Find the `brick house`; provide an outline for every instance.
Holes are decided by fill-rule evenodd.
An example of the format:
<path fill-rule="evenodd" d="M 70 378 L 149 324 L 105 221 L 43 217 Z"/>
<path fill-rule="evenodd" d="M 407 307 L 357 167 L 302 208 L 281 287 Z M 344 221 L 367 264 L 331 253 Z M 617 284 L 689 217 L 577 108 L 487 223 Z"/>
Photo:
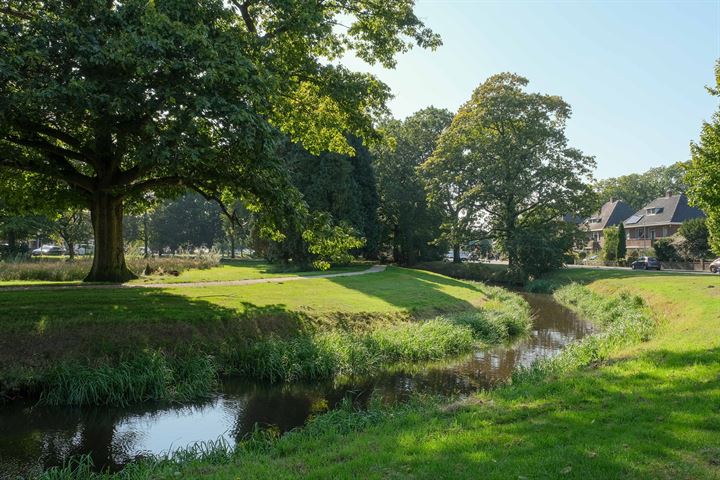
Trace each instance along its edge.
<path fill-rule="evenodd" d="M 584 248 L 585 251 L 592 252 L 596 252 L 600 250 L 604 244 L 603 231 L 606 228 L 618 225 L 624 220 L 633 214 L 633 209 L 626 203 L 617 199 L 612 198 L 602 206 L 600 210 L 583 222 L 583 226 L 588 233 L 588 241 Z"/>
<path fill-rule="evenodd" d="M 704 218 L 705 214 L 700 209 L 690 206 L 687 198 L 684 194 L 674 195 L 669 190 L 665 196 L 657 198 L 635 213 L 623 222 L 626 232 L 626 244 L 628 250 L 643 250 L 652 247 L 654 240 L 674 235 L 684 221 L 696 218 Z"/>

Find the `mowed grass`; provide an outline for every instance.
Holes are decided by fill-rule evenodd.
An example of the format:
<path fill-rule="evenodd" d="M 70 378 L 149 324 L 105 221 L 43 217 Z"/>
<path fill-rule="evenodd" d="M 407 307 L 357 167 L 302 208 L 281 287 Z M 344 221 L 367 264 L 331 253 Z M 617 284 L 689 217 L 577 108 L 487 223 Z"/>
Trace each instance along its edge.
<path fill-rule="evenodd" d="M 370 267 L 370 264 L 362 264 L 338 267 L 325 271 L 292 270 L 264 262 L 251 260 L 223 260 L 221 264 L 216 267 L 205 269 L 194 269 L 181 272 L 179 276 L 157 275 L 144 276 L 130 283 L 136 284 L 149 283 L 184 283 L 207 282 L 217 282 L 271 278 L 303 276 L 313 276 L 337 273 L 362 271 Z"/>
<path fill-rule="evenodd" d="M 356 478 L 613 479 L 720 479 L 720 277 L 637 273 L 577 269 L 559 272 L 547 280 L 562 283 L 569 281 L 585 283 L 594 292 L 604 296 L 627 292 L 641 297 L 661 322 L 651 340 L 620 349 L 603 363 L 578 370 L 557 373 L 535 383 L 527 382 L 481 394 L 449 406 L 436 404 L 405 407 L 386 413 L 379 411 L 368 415 L 347 413 L 310 427 L 308 432 L 278 443 L 273 449 L 249 449 L 228 465 L 215 465 L 207 461 L 187 462 L 181 472 L 182 477 L 222 479 L 247 478 Z"/>
<path fill-rule="evenodd" d="M 429 314 L 466 309 L 487 299 L 481 285 L 464 282 L 428 272 L 390 267 L 384 272 L 355 276 L 236 286 L 218 286 L 150 288 L 44 289 L 21 291 L 0 291 L 0 332 L 35 332 L 40 334 L 54 330 L 64 330 L 74 326 L 135 323 L 139 324 L 185 322 L 206 323 L 246 315 L 279 312 L 302 312 L 309 315 L 336 312 L 352 313 L 369 312 L 398 312 L 414 314 Z"/>

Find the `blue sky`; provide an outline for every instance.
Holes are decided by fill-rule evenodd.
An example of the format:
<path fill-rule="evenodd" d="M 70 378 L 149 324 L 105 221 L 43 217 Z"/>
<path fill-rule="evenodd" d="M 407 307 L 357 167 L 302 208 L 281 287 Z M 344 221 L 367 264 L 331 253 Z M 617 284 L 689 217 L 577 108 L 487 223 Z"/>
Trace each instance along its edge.
<path fill-rule="evenodd" d="M 395 116 L 401 118 L 429 105 L 455 110 L 468 99 L 473 89 L 491 74 L 506 71 L 518 73 L 530 79 L 529 90 L 562 96 L 574 109 L 566 131 L 572 144 L 597 159 L 597 179 L 625 174 L 689 159 L 689 141 L 697 139 L 702 120 L 709 120 L 717 106 L 717 99 L 707 94 L 703 86 L 714 84 L 714 61 L 720 57 L 720 0 L 670 2 L 666 1 L 518 1 L 418 0 L 416 11 L 426 24 L 442 36 L 444 45 L 434 52 L 417 49 L 401 56 L 395 71 L 371 67 L 351 57 L 343 61 L 349 68 L 373 72 L 389 85 L 395 95 L 389 106 Z"/>

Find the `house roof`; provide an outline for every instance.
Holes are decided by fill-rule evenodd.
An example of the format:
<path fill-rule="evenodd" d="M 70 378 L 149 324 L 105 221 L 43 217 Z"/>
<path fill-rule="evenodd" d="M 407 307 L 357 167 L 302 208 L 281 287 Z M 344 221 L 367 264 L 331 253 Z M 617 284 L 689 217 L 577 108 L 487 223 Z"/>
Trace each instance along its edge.
<path fill-rule="evenodd" d="M 679 224 L 687 220 L 695 218 L 704 218 L 705 214 L 699 209 L 688 204 L 688 199 L 684 194 L 674 195 L 668 195 L 657 198 L 643 207 L 623 222 L 626 228 L 632 228 L 650 226 L 673 224 Z M 649 213 L 648 210 L 655 210 L 655 213 Z"/>
<path fill-rule="evenodd" d="M 589 231 L 600 231 L 605 228 L 617 225 L 634 213 L 631 206 L 620 200 L 611 199 L 602 206 L 600 210 L 591 217 L 585 220 L 585 224 Z M 592 222 L 593 219 L 600 221 Z"/>

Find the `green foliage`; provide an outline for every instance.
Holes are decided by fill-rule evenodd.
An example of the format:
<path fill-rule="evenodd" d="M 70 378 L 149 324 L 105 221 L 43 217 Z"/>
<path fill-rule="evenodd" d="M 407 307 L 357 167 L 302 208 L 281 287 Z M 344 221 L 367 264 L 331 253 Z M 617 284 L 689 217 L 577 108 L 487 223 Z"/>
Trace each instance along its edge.
<path fill-rule="evenodd" d="M 320 214 L 315 216 L 310 228 L 303 232 L 302 237 L 307 244 L 309 253 L 314 255 L 313 265 L 320 270 L 328 270 L 333 262 L 342 264 L 351 262 L 353 258 L 349 251 L 364 246 L 365 240 L 357 237 L 354 229 L 347 224 L 334 225 L 328 214 Z"/>
<path fill-rule="evenodd" d="M 510 274 L 525 280 L 529 277 L 535 278 L 545 273 L 563 267 L 569 252 L 586 237 L 574 224 L 557 219 L 553 219 L 542 223 L 527 222 L 515 228 L 511 237 L 501 246 L 501 250 L 510 255 L 516 255 L 514 267 L 510 266 Z"/>
<path fill-rule="evenodd" d="M 374 326 L 369 332 L 354 332 L 337 329 L 285 339 L 276 337 L 256 341 L 243 349 L 235 351 L 223 361 L 233 373 L 259 380 L 272 382 L 328 379 L 338 376 L 365 375 L 394 363 L 435 360 L 469 351 L 479 341 L 487 343 L 498 343 L 528 332 L 531 325 L 529 307 L 519 296 L 508 294 L 501 296 L 510 303 L 496 307 L 452 314 L 421 322 L 404 322 Z"/>
<path fill-rule="evenodd" d="M 618 227 L 608 227 L 603 230 L 603 234 L 604 242 L 602 250 L 601 255 L 603 259 L 609 261 L 613 261 L 617 259 L 617 252 L 619 244 L 619 232 Z"/>
<path fill-rule="evenodd" d="M 682 258 L 692 261 L 700 259 L 706 258 L 710 255 L 709 232 L 705 218 L 695 218 L 683 222 L 678 231 L 678 238 L 674 243 L 675 249 Z"/>
<path fill-rule="evenodd" d="M 366 258 L 377 258 L 380 240 L 380 226 L 378 222 L 378 213 L 379 201 L 374 173 L 372 167 L 372 155 L 359 139 L 352 137 L 348 140 L 355 152 L 353 156 L 326 152 L 319 155 L 312 155 L 298 145 L 289 145 L 285 156 L 289 158 L 290 166 L 293 170 L 293 182 L 301 192 L 311 211 L 329 213 L 336 223 L 347 223 L 355 229 L 359 236 L 365 238 L 365 245 L 358 251 Z M 296 252 L 291 256 L 299 256 Z"/>
<path fill-rule="evenodd" d="M 229 189 L 263 215 L 263 232 L 277 231 L 302 205 L 276 149 L 280 131 L 315 154 L 327 150 L 343 153 L 354 152 L 345 139 L 348 132 L 372 139 L 374 122 L 384 111 L 389 89 L 370 74 L 351 72 L 335 61 L 350 51 L 370 63 L 393 67 L 393 57 L 414 44 L 433 49 L 441 42 L 413 13 L 414 1 L 308 2 L 261 0 L 246 3 L 209 1 L 184 3 L 171 0 L 124 0 L 112 3 L 60 0 L 52 2 L 12 0 L 0 13 L 0 169 L 33 173 L 54 188 L 71 192 L 74 202 L 93 211 L 96 242 L 95 261 L 88 280 L 124 281 L 133 276 L 126 268 L 122 254 L 122 206 L 150 191 L 159 196 L 172 196 L 189 187 L 214 197 Z M 340 21 L 349 28 L 334 28 Z"/>
<path fill-rule="evenodd" d="M 523 275 L 536 274 L 561 264 L 565 253 L 570 250 L 563 250 L 568 226 L 552 220 L 568 214 L 583 215 L 589 210 L 592 191 L 587 183 L 595 160 L 568 146 L 564 130 L 571 108 L 560 97 L 525 92 L 528 80 L 518 75 L 503 73 L 489 78 L 474 91 L 470 100 L 460 108 L 449 127 L 442 134 L 429 164 L 449 171 L 444 175 L 453 180 L 442 188 L 456 188 L 461 193 L 462 203 L 476 227 L 495 240 L 507 255 L 511 269 Z M 533 240 L 538 233 L 545 233 L 538 241 Z"/>
<path fill-rule="evenodd" d="M 662 238 L 656 240 L 653 244 L 653 248 L 656 256 L 658 260 L 663 261 L 678 261 L 681 259 L 675 248 L 675 239 L 670 237 Z"/>
<path fill-rule="evenodd" d="M 679 162 L 672 165 L 666 166 L 654 167 L 643 173 L 627 175 L 599 180 L 594 183 L 594 188 L 597 194 L 597 209 L 611 198 L 623 200 L 635 210 L 639 210 L 656 198 L 664 196 L 668 190 L 676 193 L 685 192 L 687 188 L 684 179 L 684 169 L 687 163 Z"/>
<path fill-rule="evenodd" d="M 470 263 L 430 262 L 418 264 L 418 268 L 460 279 L 515 286 L 523 285 L 524 279 L 510 271 L 506 265 L 496 264 Z"/>
<path fill-rule="evenodd" d="M 616 254 L 615 256 L 618 261 L 624 259 L 627 253 L 627 247 L 626 245 L 627 235 L 625 231 L 624 224 L 621 222 L 618 227 L 618 238 L 616 250 Z"/>
<path fill-rule="evenodd" d="M 209 357 L 193 356 L 186 359 L 178 358 L 169 359 L 160 352 L 141 352 L 114 363 L 101 363 L 97 365 L 87 365 L 68 363 L 62 364 L 48 372 L 40 382 L 46 386 L 41 395 L 40 402 L 49 405 L 103 405 L 124 406 L 129 404 L 155 400 L 186 401 L 208 395 L 214 390 L 218 382 L 216 367 Z"/>
<path fill-rule="evenodd" d="M 403 121 L 394 120 L 386 122 L 379 127 L 386 141 L 375 149 L 375 169 L 380 205 L 379 215 L 392 249 L 392 260 L 404 265 L 412 265 L 418 261 L 439 258 L 445 249 L 443 244 L 433 247 L 429 244 L 439 238 L 443 215 L 436 205 L 429 205 L 427 195 L 424 176 L 419 175 L 418 168 L 427 160 L 434 149 L 439 135 L 448 125 L 450 118 L 449 112 L 431 107 L 416 112 Z"/>
<path fill-rule="evenodd" d="M 707 214 L 707 226 L 709 233 L 711 249 L 720 256 L 720 188 L 717 187 L 720 183 L 720 108 L 714 113 L 711 122 L 703 122 L 699 143 L 691 143 L 692 160 L 686 168 L 687 173 L 685 179 L 689 186 L 687 194 L 690 200 Z M 707 90 L 715 97 L 720 97 L 720 60 L 717 60 L 715 70 L 716 86 Z"/>
<path fill-rule="evenodd" d="M 150 230 L 152 234 L 150 245 L 152 250 L 157 251 L 169 247 L 173 252 L 182 247 L 199 247 L 203 246 L 210 248 L 223 240 L 224 235 L 220 208 L 217 203 L 208 201 L 198 194 L 193 192 L 189 192 L 177 198 L 160 204 L 150 215 Z"/>

